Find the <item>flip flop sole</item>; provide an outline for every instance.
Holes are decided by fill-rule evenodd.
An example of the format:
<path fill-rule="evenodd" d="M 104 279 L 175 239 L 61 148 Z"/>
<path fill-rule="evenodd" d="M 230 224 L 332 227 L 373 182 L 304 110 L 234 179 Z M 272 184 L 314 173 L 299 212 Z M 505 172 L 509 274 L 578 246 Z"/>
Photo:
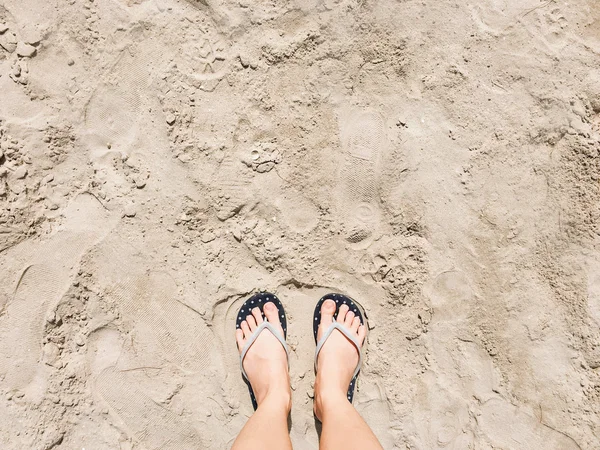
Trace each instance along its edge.
<path fill-rule="evenodd" d="M 315 307 L 313 319 L 313 333 L 316 344 L 318 342 L 317 338 L 318 328 L 321 322 L 321 313 L 320 311 L 323 303 L 327 300 L 333 300 L 336 304 L 336 310 L 333 317 L 337 320 L 340 308 L 343 304 L 347 304 L 349 307 L 349 311 L 351 311 L 359 318 L 362 325 L 366 325 L 367 321 L 366 313 L 360 304 L 351 298 L 342 294 L 329 293 L 320 299 Z M 348 390 L 347 397 L 351 404 L 352 403 L 354 394 L 354 389 L 359 372 L 351 381 Z"/>
<path fill-rule="evenodd" d="M 265 303 L 270 302 L 274 303 L 278 310 L 279 317 L 284 334 L 284 338 L 287 338 L 287 318 L 282 303 L 274 294 L 266 292 L 260 292 L 247 299 L 241 306 L 236 318 L 236 329 L 239 329 L 242 323 L 248 315 L 252 315 L 251 310 L 256 307 L 260 309 L 263 319 L 266 320 L 263 308 Z M 248 387 L 253 407 L 255 411 L 258 405 L 252 388 L 250 382 L 246 378 L 242 378 Z"/>

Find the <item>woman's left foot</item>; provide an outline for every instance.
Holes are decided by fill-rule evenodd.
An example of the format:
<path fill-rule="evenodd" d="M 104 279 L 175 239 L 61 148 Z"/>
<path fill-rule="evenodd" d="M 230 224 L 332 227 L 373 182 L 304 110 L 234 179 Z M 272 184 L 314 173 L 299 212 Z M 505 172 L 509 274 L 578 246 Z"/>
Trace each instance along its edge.
<path fill-rule="evenodd" d="M 318 370 L 316 376 L 314 390 L 314 411 L 317 418 L 322 421 L 324 405 L 332 400 L 334 404 L 347 401 L 347 394 L 348 388 L 359 360 L 359 353 L 353 343 L 349 340 L 338 330 L 334 330 L 325 343 L 318 355 Z M 367 330 L 366 326 L 362 324 L 360 318 L 350 311 L 348 305 L 344 304 L 339 309 L 337 320 L 358 342 L 362 346 L 366 336 Z M 328 298 L 321 306 L 321 320 L 316 337 L 319 341 L 323 335 L 333 322 L 333 317 L 336 311 L 336 303 Z"/>

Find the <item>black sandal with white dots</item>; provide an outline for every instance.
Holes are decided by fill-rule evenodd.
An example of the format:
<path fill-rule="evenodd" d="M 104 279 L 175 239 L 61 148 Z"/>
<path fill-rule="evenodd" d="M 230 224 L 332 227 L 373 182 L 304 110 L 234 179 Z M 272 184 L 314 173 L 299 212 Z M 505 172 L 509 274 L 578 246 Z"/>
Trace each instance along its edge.
<path fill-rule="evenodd" d="M 362 307 L 354 300 L 347 296 L 340 294 L 331 293 L 322 297 L 317 304 L 314 311 L 313 322 L 313 331 L 315 342 L 317 346 L 315 354 L 315 372 L 317 369 L 317 357 L 322 347 L 333 331 L 337 329 L 354 345 L 359 353 L 359 361 L 357 365 L 346 396 L 351 404 L 353 400 L 355 386 L 362 362 L 362 357 L 361 346 L 356 337 L 349 332 L 346 327 L 342 326 L 337 321 L 340 307 L 344 304 L 348 305 L 350 311 L 354 313 L 360 319 L 361 325 L 366 325 L 367 316 Z M 322 304 L 327 300 L 333 300 L 336 304 L 336 310 L 333 316 L 333 323 L 324 333 L 320 340 L 317 342 L 317 335 L 319 326 L 321 322 L 321 310 Z"/>
<path fill-rule="evenodd" d="M 244 381 L 248 386 L 254 410 L 256 410 L 258 405 L 252 388 L 245 371 L 243 367 L 243 361 L 248 351 L 261 332 L 266 329 L 270 331 L 280 342 L 284 348 L 289 360 L 289 351 L 286 343 L 287 331 L 287 318 L 282 304 L 278 298 L 273 294 L 265 292 L 255 294 L 245 301 L 238 312 L 236 320 L 236 329 L 240 328 L 242 323 L 247 317 L 252 315 L 252 308 L 259 307 L 264 321 L 256 328 L 249 338 L 241 351 L 240 358 L 240 365 Z M 265 303 L 272 302 L 277 308 L 280 321 L 284 334 L 283 336 L 266 318 L 263 309 Z"/>

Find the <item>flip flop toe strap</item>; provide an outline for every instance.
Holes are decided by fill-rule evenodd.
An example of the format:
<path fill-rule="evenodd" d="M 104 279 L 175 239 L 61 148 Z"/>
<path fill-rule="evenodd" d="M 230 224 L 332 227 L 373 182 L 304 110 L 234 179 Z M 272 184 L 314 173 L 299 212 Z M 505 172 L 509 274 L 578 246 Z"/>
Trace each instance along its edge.
<path fill-rule="evenodd" d="M 351 334 L 344 326 L 334 320 L 334 321 L 325 332 L 317 344 L 315 355 L 315 372 L 317 369 L 317 361 L 319 353 L 323 346 L 334 330 L 338 330 L 354 345 L 358 352 L 359 356 L 359 361 L 356 367 L 352 378 L 354 379 L 358 373 L 360 369 L 362 362 L 362 358 L 361 347 L 356 337 Z"/>
<path fill-rule="evenodd" d="M 281 334 L 270 322 L 264 321 L 257 328 L 252 334 L 243 348 L 240 357 L 240 365 L 243 376 L 247 381 L 248 379 L 246 372 L 243 366 L 243 362 L 246 355 L 248 351 L 263 330 L 267 329 L 277 338 L 285 350 L 288 361 L 288 368 L 289 366 L 289 350 L 285 338 Z"/>

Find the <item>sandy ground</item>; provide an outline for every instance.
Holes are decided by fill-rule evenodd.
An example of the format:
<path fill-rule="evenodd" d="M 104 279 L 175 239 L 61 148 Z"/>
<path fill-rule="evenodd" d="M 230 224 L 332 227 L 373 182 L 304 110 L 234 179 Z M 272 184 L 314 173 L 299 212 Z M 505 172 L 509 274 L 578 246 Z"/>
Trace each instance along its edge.
<path fill-rule="evenodd" d="M 259 288 L 275 292 L 287 306 L 294 401 L 290 431 L 296 449 L 317 449 L 319 439 L 312 412 L 312 307 L 323 293 L 339 290 L 359 300 L 368 312 L 371 330 L 355 403 L 387 449 L 597 449 L 600 436 L 600 12 L 596 0 L 457 0 L 453 1 L 391 0 L 0 0 L 0 447 L 4 449 L 223 449 L 229 447 L 252 410 L 240 373 L 233 338 L 235 312 L 244 298 Z"/>

